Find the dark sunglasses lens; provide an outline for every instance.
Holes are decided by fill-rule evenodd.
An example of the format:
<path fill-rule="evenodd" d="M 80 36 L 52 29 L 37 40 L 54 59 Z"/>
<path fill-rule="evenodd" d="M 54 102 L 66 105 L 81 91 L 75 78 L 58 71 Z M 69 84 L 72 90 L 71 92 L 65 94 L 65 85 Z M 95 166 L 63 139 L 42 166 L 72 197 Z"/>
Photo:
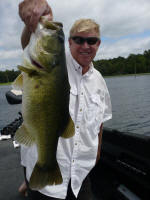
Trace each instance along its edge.
<path fill-rule="evenodd" d="M 93 45 L 97 43 L 98 39 L 99 38 L 93 38 L 95 37 L 91 38 L 87 38 L 87 42 L 89 45 Z"/>
<path fill-rule="evenodd" d="M 99 39 L 96 37 L 90 37 L 86 38 L 77 36 L 71 38 L 73 39 L 75 43 L 80 44 L 84 44 L 82 43 L 86 42 L 90 45 L 92 45 L 96 44 Z"/>
<path fill-rule="evenodd" d="M 83 44 L 85 40 L 83 39 L 85 38 L 79 37 L 73 37 L 72 39 L 78 44 Z"/>

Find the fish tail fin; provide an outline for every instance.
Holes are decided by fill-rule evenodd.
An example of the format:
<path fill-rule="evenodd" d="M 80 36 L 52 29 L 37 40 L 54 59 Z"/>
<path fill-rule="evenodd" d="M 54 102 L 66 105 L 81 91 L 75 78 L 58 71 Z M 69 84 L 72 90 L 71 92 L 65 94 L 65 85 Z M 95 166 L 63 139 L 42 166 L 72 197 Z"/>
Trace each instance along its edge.
<path fill-rule="evenodd" d="M 46 186 L 49 185 L 57 185 L 62 183 L 63 181 L 60 169 L 58 164 L 56 160 L 56 164 L 54 168 L 45 168 L 40 167 L 40 166 L 37 162 L 36 164 L 31 175 L 29 183 L 29 187 L 33 189 L 41 189 Z"/>
<path fill-rule="evenodd" d="M 27 146 L 31 146 L 34 142 L 34 138 L 29 134 L 25 126 L 26 125 L 21 125 L 21 127 L 16 131 L 15 136 L 15 140 L 19 143 L 23 144 Z"/>
<path fill-rule="evenodd" d="M 74 136 L 75 132 L 75 129 L 73 119 L 72 121 L 71 117 L 69 117 L 69 120 L 67 125 L 62 135 L 60 136 L 64 138 L 69 138 L 73 136 Z"/>

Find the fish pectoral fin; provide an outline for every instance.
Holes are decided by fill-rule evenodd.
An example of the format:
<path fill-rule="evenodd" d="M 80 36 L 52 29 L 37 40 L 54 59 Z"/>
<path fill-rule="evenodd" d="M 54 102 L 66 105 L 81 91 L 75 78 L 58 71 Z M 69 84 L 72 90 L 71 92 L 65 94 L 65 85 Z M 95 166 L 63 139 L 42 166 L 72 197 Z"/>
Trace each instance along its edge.
<path fill-rule="evenodd" d="M 75 129 L 73 119 L 72 121 L 71 117 L 69 117 L 69 120 L 67 125 L 63 133 L 62 133 L 61 137 L 65 138 L 69 138 L 73 136 L 74 136 L 75 132 Z"/>
<path fill-rule="evenodd" d="M 16 131 L 15 136 L 15 140 L 19 143 L 23 144 L 27 146 L 30 146 L 34 144 L 34 140 L 33 136 L 30 135 L 32 134 L 29 134 L 25 126 L 26 125 L 21 125 L 21 127 Z"/>
<path fill-rule="evenodd" d="M 34 168 L 30 178 L 29 184 L 30 188 L 34 189 L 38 190 L 36 189 L 41 189 L 46 186 L 49 185 L 57 185 L 62 183 L 63 181 L 60 169 L 58 164 L 56 160 L 56 165 L 52 168 L 50 168 L 40 167 L 39 163 L 37 162 Z"/>
<path fill-rule="evenodd" d="M 23 88 L 23 76 L 21 73 L 14 81 L 12 84 L 12 87 L 15 89 L 19 89 L 19 90 Z"/>

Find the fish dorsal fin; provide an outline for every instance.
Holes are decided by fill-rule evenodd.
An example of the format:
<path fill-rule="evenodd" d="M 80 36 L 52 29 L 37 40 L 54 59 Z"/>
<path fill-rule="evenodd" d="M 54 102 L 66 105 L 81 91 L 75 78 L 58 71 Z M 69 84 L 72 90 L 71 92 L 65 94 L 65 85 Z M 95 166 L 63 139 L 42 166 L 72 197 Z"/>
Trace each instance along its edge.
<path fill-rule="evenodd" d="M 19 90 L 23 88 L 23 76 L 21 73 L 14 81 L 12 84 L 12 87 L 15 89 L 19 89 Z"/>
<path fill-rule="evenodd" d="M 64 138 L 69 138 L 73 136 L 74 136 L 75 132 L 75 129 L 73 119 L 72 121 L 71 117 L 69 117 L 69 120 L 67 125 L 62 135 L 60 136 Z"/>

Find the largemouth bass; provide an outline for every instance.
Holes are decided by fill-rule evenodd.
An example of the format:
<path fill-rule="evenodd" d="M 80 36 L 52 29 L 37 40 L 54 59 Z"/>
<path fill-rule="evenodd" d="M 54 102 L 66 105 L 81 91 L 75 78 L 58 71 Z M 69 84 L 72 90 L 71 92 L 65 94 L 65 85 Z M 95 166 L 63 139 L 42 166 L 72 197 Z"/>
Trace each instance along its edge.
<path fill-rule="evenodd" d="M 74 125 L 69 113 L 69 93 L 70 89 L 67 72 L 65 56 L 64 39 L 64 34 L 62 28 L 62 24 L 57 22 L 48 21 L 45 19 L 39 23 L 35 33 L 32 34 L 29 44 L 24 51 L 23 65 L 18 67 L 22 72 L 13 83 L 14 87 L 22 88 L 23 93 L 22 106 L 23 124 L 17 131 L 15 135 L 15 140 L 19 143 L 29 146 L 36 144 L 38 154 L 38 158 L 29 181 L 29 186 L 34 189 L 40 189 L 47 185 L 60 184 L 63 182 L 60 169 L 56 159 L 56 154 L 59 135 L 65 138 L 73 137 L 74 133 Z"/>

